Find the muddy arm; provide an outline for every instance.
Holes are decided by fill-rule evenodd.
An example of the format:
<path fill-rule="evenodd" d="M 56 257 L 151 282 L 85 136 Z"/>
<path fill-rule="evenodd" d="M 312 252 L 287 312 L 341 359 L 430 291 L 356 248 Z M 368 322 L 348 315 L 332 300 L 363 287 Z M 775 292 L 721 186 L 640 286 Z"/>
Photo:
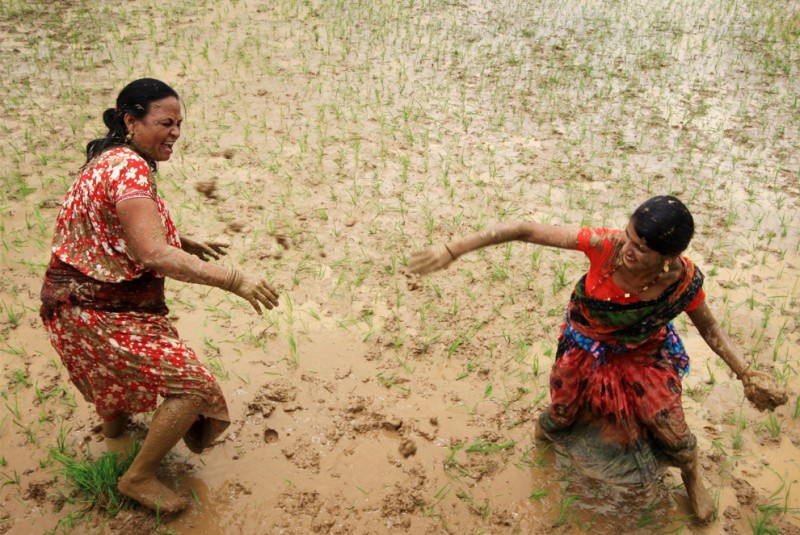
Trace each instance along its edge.
<path fill-rule="evenodd" d="M 513 241 L 523 241 L 548 246 L 570 249 L 577 249 L 577 237 L 579 229 L 575 227 L 556 226 L 524 222 L 514 222 L 512 223 L 498 223 L 490 226 L 483 230 L 454 240 L 446 244 L 439 244 L 413 253 L 409 262 L 409 268 L 410 272 L 421 275 L 445 268 L 463 254 L 488 246 Z"/>
<path fill-rule="evenodd" d="M 148 269 L 168 277 L 185 282 L 221 287 L 224 283 L 228 272 L 226 268 L 205 262 L 197 257 L 176 247 L 171 246 L 166 242 L 165 231 L 155 201 L 147 198 L 135 198 L 120 202 L 117 206 L 117 214 L 124 232 L 129 254 Z"/>
<path fill-rule="evenodd" d="M 452 241 L 446 246 L 452 255 L 457 258 L 468 252 L 488 246 L 513 241 L 523 241 L 536 244 L 567 249 L 576 249 L 578 233 L 580 229 L 576 227 L 558 226 L 527 222 L 495 223 L 483 230 Z"/>
<path fill-rule="evenodd" d="M 745 387 L 745 396 L 760 410 L 770 410 L 785 403 L 788 399 L 786 391 L 776 385 L 772 377 L 766 373 L 752 370 L 749 364 L 724 331 L 705 302 L 697 309 L 687 313 L 703 338 L 708 345 L 730 368 Z"/>
<path fill-rule="evenodd" d="M 723 330 L 706 303 L 704 302 L 699 308 L 687 313 L 695 326 L 706 343 L 730 368 L 734 373 L 738 379 L 742 379 L 744 373 L 750 366 Z"/>
<path fill-rule="evenodd" d="M 155 201 L 147 198 L 134 198 L 117 203 L 117 212 L 128 247 L 129 254 L 147 268 L 168 277 L 185 282 L 201 284 L 218 287 L 231 292 L 248 301 L 260 315 L 262 306 L 270 310 L 279 304 L 276 290 L 268 283 L 259 277 L 250 276 L 235 269 L 229 269 L 209 263 L 166 242 L 165 231 Z"/>

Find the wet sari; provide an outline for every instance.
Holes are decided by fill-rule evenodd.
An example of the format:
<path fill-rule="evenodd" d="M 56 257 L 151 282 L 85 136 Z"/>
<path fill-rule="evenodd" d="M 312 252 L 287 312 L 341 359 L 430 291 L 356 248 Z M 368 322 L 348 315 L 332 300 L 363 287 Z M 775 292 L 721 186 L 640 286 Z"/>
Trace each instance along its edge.
<path fill-rule="evenodd" d="M 191 450 L 200 451 L 220 435 L 230 422 L 226 401 L 218 381 L 182 340 L 169 318 L 164 293 L 164 277 L 149 270 L 130 255 L 116 211 L 116 204 L 135 197 L 155 200 L 170 246 L 181 247 L 178 233 L 168 210 L 159 195 L 147 162 L 125 146 L 105 152 L 87 166 L 67 192 L 56 222 L 51 256 L 41 293 L 42 303 L 40 314 L 51 343 L 60 356 L 74 385 L 104 420 L 156 410 L 158 396 L 196 396 L 205 401 L 202 417 L 185 439 Z"/>
<path fill-rule="evenodd" d="M 597 280 L 618 261 L 622 242 L 618 233 L 604 229 L 582 229 L 578 247 L 585 252 L 592 263 L 589 273 L 580 279 L 573 290 L 559 339 L 555 362 L 550 375 L 551 406 L 540 417 L 541 428 L 581 471 L 592 477 L 612 483 L 642 485 L 651 482 L 660 472 L 661 463 L 682 464 L 692 458 L 697 443 L 686 424 L 681 402 L 681 378 L 689 370 L 689 359 L 680 338 L 671 322 L 681 312 L 699 307 L 704 297 L 702 273 L 689 259 L 682 257 L 683 275 L 655 299 L 643 301 L 631 296 L 615 298 L 619 291 L 587 293 L 587 280 Z M 616 288 L 611 277 L 606 280 Z"/>

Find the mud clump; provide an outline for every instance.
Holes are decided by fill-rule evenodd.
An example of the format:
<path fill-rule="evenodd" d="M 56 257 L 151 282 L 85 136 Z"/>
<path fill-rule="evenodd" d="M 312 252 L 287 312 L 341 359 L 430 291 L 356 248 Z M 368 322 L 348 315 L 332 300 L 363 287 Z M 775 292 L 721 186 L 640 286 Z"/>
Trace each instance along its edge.
<path fill-rule="evenodd" d="M 308 470 L 316 474 L 320 472 L 320 454 L 311 442 L 307 437 L 302 437 L 292 444 L 283 448 L 281 451 L 290 462 L 299 468 Z"/>
<path fill-rule="evenodd" d="M 284 403 L 290 402 L 295 400 L 297 395 L 297 388 L 286 380 L 279 379 L 275 381 L 264 385 L 255 399 L 256 402 L 267 400 Z"/>
<path fill-rule="evenodd" d="M 405 458 L 412 456 L 417 453 L 417 447 L 415 443 L 410 439 L 406 439 L 400 444 L 399 449 L 400 454 Z"/>
<path fill-rule="evenodd" d="M 197 191 L 209 199 L 218 199 L 217 190 L 217 185 L 216 180 L 210 180 L 206 181 L 200 181 L 195 184 L 195 190 Z"/>

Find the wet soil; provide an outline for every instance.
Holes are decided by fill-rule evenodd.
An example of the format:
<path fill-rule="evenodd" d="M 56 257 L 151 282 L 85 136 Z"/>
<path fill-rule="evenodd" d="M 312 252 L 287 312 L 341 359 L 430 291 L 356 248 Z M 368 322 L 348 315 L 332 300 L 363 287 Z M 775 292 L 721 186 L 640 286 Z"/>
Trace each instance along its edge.
<path fill-rule="evenodd" d="M 755 2 L 442 2 L 146 1 L 120 4 L 0 1 L 2 180 L 0 235 L 0 370 L 0 533 L 531 533 L 618 532 L 751 533 L 755 523 L 785 533 L 800 533 L 796 485 L 800 472 L 798 393 L 800 263 L 798 129 L 798 8 Z M 100 115 L 126 82 L 149 74 L 171 83 L 183 97 L 185 123 L 173 158 L 160 166 L 159 186 L 183 234 L 232 244 L 221 263 L 264 274 L 281 290 L 281 306 L 259 318 L 240 299 L 217 290 L 168 281 L 168 304 L 178 330 L 221 381 L 234 422 L 215 446 L 198 457 L 180 443 L 164 464 L 161 478 L 193 501 L 187 512 L 162 519 L 136 507 L 111 518 L 78 502 L 49 453 L 60 446 L 78 455 L 124 450 L 146 430 L 150 415 L 137 415 L 124 437 L 105 440 L 93 429 L 99 421 L 69 381 L 38 320 L 38 297 L 55 215 L 89 140 L 103 134 Z M 581 254 L 514 244 L 466 256 L 447 270 L 416 280 L 403 269 L 412 251 L 500 220 L 526 219 L 556 223 L 624 227 L 632 208 L 652 194 L 673 193 L 688 202 L 698 231 L 688 253 L 704 272 L 709 305 L 748 357 L 789 388 L 789 402 L 772 413 L 759 412 L 746 400 L 741 386 L 683 317 L 675 321 L 693 361 L 683 389 L 687 421 L 698 438 L 704 479 L 717 503 L 717 520 L 709 527 L 693 524 L 678 472 L 668 470 L 652 490 L 621 489 L 584 479 L 564 459 L 532 438 L 534 417 L 546 406 L 555 341 L 572 285 L 587 265 Z"/>

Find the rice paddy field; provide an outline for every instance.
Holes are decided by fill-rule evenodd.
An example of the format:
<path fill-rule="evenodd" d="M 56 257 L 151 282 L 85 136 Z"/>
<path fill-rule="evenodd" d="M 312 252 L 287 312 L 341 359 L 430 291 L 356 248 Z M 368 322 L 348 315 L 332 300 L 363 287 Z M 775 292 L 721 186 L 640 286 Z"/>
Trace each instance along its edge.
<path fill-rule="evenodd" d="M 0 534 L 60 533 L 115 534 L 284 534 L 800 533 L 800 302 L 800 71 L 800 3 L 786 0 L 557 0 L 289 0 L 88 2 L 0 0 L 0 476 Z M 125 437 L 105 440 L 94 429 L 99 419 L 71 384 L 38 319 L 39 294 L 57 210 L 84 157 L 85 143 L 104 134 L 101 115 L 125 84 L 144 75 L 164 80 L 181 93 L 185 122 L 175 155 L 159 168 L 158 185 L 183 234 L 232 244 L 221 263 L 264 275 L 280 289 L 281 306 L 259 318 L 245 302 L 220 290 L 167 281 L 168 304 L 178 330 L 222 383 L 234 422 L 214 448 L 198 457 L 180 443 L 163 464 L 163 480 L 193 500 L 186 512 L 167 518 L 126 503 L 111 512 L 76 492 L 64 466 L 129 450 L 145 432 L 150 415 L 138 415 Z M 693 360 L 682 394 L 688 421 L 699 442 L 704 479 L 716 502 L 716 520 L 707 527 L 693 522 L 678 472 L 670 469 L 652 489 L 624 489 L 588 480 L 551 448 L 532 440 L 533 421 L 549 402 L 548 375 L 571 287 L 588 266 L 583 254 L 514 243 L 466 255 L 446 271 L 415 280 L 405 270 L 411 252 L 499 222 L 517 220 L 623 228 L 636 205 L 656 194 L 675 194 L 693 210 L 698 232 L 687 253 L 704 271 L 708 304 L 747 357 L 788 389 L 790 402 L 771 413 L 758 412 L 744 397 L 742 386 L 702 340 L 684 314 L 675 321 Z"/>

